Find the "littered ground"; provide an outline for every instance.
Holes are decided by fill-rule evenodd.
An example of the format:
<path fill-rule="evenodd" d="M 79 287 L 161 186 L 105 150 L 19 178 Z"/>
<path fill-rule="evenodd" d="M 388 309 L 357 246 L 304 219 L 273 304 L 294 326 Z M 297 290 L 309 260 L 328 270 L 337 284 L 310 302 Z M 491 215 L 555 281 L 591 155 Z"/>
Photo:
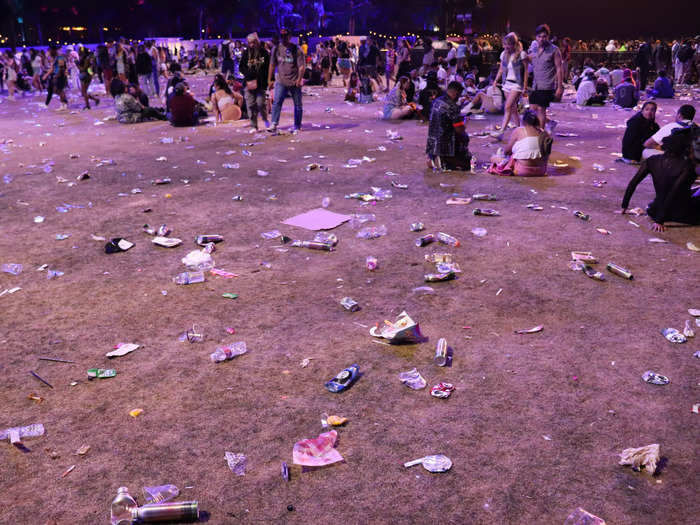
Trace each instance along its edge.
<path fill-rule="evenodd" d="M 629 112 L 607 108 L 578 109 L 566 100 L 552 108 L 560 132 L 579 135 L 555 140 L 553 157 L 570 165 L 545 178 L 502 178 L 479 172 L 438 174 L 424 169 L 425 126 L 412 121 L 389 124 L 376 119 L 380 105 L 345 105 L 340 88 L 309 88 L 304 99 L 304 131 L 297 135 L 249 134 L 245 122 L 177 129 L 161 121 L 128 126 L 104 118 L 113 115 L 112 101 L 104 97 L 99 108 L 83 112 L 76 96 L 67 113 L 39 107 L 40 97 L 0 104 L 0 173 L 13 179 L 0 187 L 0 263 L 22 263 L 22 274 L 0 273 L 0 290 L 22 287 L 0 297 L 0 428 L 43 422 L 47 434 L 25 441 L 26 451 L 0 442 L 0 522 L 10 524 L 108 524 L 110 503 L 121 485 L 143 502 L 142 487 L 170 483 L 180 488 L 180 500 L 197 500 L 208 523 L 391 523 L 560 524 L 579 506 L 613 524 L 692 524 L 698 515 L 698 413 L 698 338 L 672 345 L 659 332 L 668 326 L 682 329 L 690 308 L 700 308 L 698 253 L 686 249 L 687 241 L 700 245 L 700 228 L 677 226 L 653 234 L 648 218 L 615 214 L 635 167 L 614 163 Z M 284 219 L 320 206 L 326 196 L 334 213 L 374 213 L 388 235 L 375 240 L 360 240 L 348 222 L 332 231 L 341 239 L 333 253 L 288 247 L 260 235 L 274 228 L 295 239 L 311 240 L 313 232 L 280 224 Z M 323 412 L 348 417 L 336 444 L 344 462 L 306 471 L 291 463 L 294 442 L 319 435 Z M 209 275 L 205 283 L 180 287 L 172 282 L 199 233 L 224 236 L 213 256 L 217 267 L 239 275 L 231 279 Z M 406 346 L 379 345 L 368 333 L 370 326 L 394 319 L 404 309 L 419 323 L 427 342 Z M 451 251 L 463 270 L 456 281 L 430 284 L 434 292 L 414 292 L 430 269 L 425 253 Z M 662 462 L 655 476 L 618 465 L 622 449 L 660 443 Z M 429 233 L 445 231 L 461 239 L 461 247 L 415 246 L 409 224 L 421 220 Z M 598 282 L 568 268 L 571 250 L 593 251 L 607 280 Z M 328 393 L 323 384 L 346 366 L 358 363 L 363 376 L 343 394 Z M 452 470 L 439 474 L 402 466 L 407 461 L 439 452 L 452 458 Z M 144 224 L 168 226 L 184 244 L 172 249 L 156 247 L 142 230 Z M 217 365 L 208 358 L 218 345 L 245 340 L 248 354 Z M 393 198 L 372 206 L 343 196 L 375 187 L 392 188 Z M 92 236 L 123 237 L 136 244 L 126 253 L 108 254 Z M 452 367 L 438 368 L 432 361 L 437 340 L 443 336 L 454 350 Z M 399 382 L 398 373 L 417 367 L 429 386 L 414 392 Z M 497 148 L 490 138 L 472 137 L 471 146 L 481 165 Z M 244 476 L 233 475 L 223 457 L 227 450 L 249 458 Z M 446 205 L 448 197 L 495 193 L 498 202 Z M 639 186 L 631 205 L 644 208 L 654 195 L 650 179 Z M 431 397 L 428 388 L 443 380 L 457 388 L 447 401 Z M 142 345 L 131 354 L 111 360 L 104 355 L 122 341 Z M 207 338 L 201 343 L 178 342 L 178 335 L 195 324 Z M 649 369 L 671 378 L 667 386 L 648 385 L 640 377 Z M 87 381 L 87 369 L 116 368 L 116 378 Z M 669 122 L 681 100 L 661 102 L 658 121 Z M 604 270 L 610 260 L 633 271 L 632 282 Z M 489 117 L 467 123 L 472 135 L 499 120 Z M 476 217 L 471 212 L 478 206 L 498 209 L 500 217 Z M 347 295 L 359 302 L 359 312 L 345 311 L 338 302 Z M 380 267 L 372 273 L 364 267 L 366 255 L 376 255 Z M 202 96 L 211 77 L 190 80 Z M 375 160 L 350 169 L 342 165 L 364 156 Z M 289 483 L 279 476 L 283 460 L 292 468 Z M 291 101 L 285 102 L 282 126 L 290 125 Z M 66 273 L 49 281 L 41 266 Z M 305 171 L 312 161 L 328 166 L 328 171 Z M 575 209 L 591 214 L 590 223 L 572 216 Z M 28 374 L 31 369 L 54 386 L 52 390 Z M 75 364 L 38 360 L 39 356 L 63 358 Z M 543 324 L 539 334 L 513 333 Z M 403 140 L 387 140 L 388 129 L 398 131 Z M 151 180 L 169 177 L 170 185 L 153 186 Z M 471 233 L 476 227 L 488 229 L 484 238 Z M 74 454 L 83 444 L 91 446 L 87 455 Z M 90 179 L 75 180 L 86 169 Z"/>

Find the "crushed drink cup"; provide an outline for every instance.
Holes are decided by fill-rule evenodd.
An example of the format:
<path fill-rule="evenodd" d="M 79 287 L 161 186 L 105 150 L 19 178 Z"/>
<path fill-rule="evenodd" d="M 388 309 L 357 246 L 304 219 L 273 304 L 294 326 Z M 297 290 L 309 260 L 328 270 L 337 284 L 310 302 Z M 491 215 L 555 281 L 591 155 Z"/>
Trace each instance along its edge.
<path fill-rule="evenodd" d="M 240 476 L 244 476 L 247 464 L 247 458 L 244 454 L 240 454 L 227 451 L 225 453 L 225 458 L 230 469 L 235 475 Z"/>
<path fill-rule="evenodd" d="M 210 356 L 211 361 L 214 363 L 218 363 L 235 358 L 236 357 L 247 353 L 246 343 L 241 341 L 218 347 Z"/>
<path fill-rule="evenodd" d="M 325 386 L 327 390 L 334 393 L 338 393 L 350 387 L 359 377 L 359 365 L 353 364 L 340 372 L 333 378 L 325 383 Z"/>
<path fill-rule="evenodd" d="M 425 470 L 435 473 L 440 473 L 448 471 L 452 466 L 452 461 L 447 456 L 440 454 L 434 455 L 427 456 L 411 461 L 404 463 L 404 467 L 408 468 L 415 465 L 421 464 Z"/>
<path fill-rule="evenodd" d="M 642 379 L 646 382 L 650 384 L 659 385 L 661 386 L 669 384 L 670 380 L 668 377 L 657 373 L 651 370 L 647 370 L 642 375 Z"/>
<path fill-rule="evenodd" d="M 167 484 L 165 485 L 142 488 L 146 505 L 157 503 L 163 503 L 171 500 L 178 496 L 180 493 L 179 489 L 174 484 Z"/>
<path fill-rule="evenodd" d="M 425 388 L 427 383 L 420 373 L 418 372 L 416 368 L 414 368 L 408 371 L 400 373 L 398 377 L 399 377 L 400 381 L 410 388 L 416 390 Z"/>
<path fill-rule="evenodd" d="M 674 328 L 666 328 L 661 330 L 662 335 L 671 343 L 680 344 L 687 342 L 687 338 L 678 330 Z"/>

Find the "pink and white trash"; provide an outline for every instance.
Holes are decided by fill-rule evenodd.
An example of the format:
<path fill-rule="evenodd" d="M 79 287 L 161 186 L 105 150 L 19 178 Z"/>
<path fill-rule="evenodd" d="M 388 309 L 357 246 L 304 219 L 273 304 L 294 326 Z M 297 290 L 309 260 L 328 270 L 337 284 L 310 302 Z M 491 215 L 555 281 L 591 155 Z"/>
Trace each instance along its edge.
<path fill-rule="evenodd" d="M 294 444 L 293 451 L 293 463 L 298 465 L 315 467 L 328 465 L 340 461 L 344 459 L 334 447 L 337 440 L 337 431 L 332 430 L 321 434 L 317 438 L 311 439 L 304 439 Z"/>

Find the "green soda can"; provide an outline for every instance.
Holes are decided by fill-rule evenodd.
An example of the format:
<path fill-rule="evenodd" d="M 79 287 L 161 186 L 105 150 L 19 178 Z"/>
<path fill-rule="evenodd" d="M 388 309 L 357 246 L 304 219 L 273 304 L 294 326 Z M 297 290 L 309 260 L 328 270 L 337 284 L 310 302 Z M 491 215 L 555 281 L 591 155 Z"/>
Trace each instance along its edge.
<path fill-rule="evenodd" d="M 110 378 L 116 376 L 116 370 L 112 369 L 93 368 L 87 370 L 88 379 L 91 380 L 97 378 L 103 379 L 104 378 Z"/>

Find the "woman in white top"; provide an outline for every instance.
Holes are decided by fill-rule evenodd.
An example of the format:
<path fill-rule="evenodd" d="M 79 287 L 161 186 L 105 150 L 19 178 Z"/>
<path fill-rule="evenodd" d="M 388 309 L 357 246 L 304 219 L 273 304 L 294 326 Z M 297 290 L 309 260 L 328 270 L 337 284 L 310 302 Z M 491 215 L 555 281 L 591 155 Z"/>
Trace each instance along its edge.
<path fill-rule="evenodd" d="M 503 40 L 504 50 L 501 55 L 499 68 L 496 78 L 496 82 L 500 81 L 506 98 L 504 106 L 504 117 L 502 122 L 501 133 L 495 136 L 499 141 L 503 139 L 504 134 L 511 119 L 517 127 L 519 123 L 518 116 L 518 102 L 522 95 L 527 95 L 527 73 L 529 60 L 527 54 L 523 49 L 517 35 L 512 32 L 505 36 Z"/>
<path fill-rule="evenodd" d="M 511 158 L 505 158 L 497 155 L 492 158 L 493 164 L 489 172 L 501 175 L 532 176 L 546 176 L 547 158 L 543 156 L 540 141 L 540 136 L 543 132 L 539 127 L 539 120 L 535 112 L 529 109 L 522 114 L 522 125 L 514 130 L 504 153 Z"/>
<path fill-rule="evenodd" d="M 231 121 L 240 120 L 242 113 L 240 107 L 242 103 L 242 95 L 232 92 L 222 74 L 217 74 L 214 80 L 214 84 L 215 90 L 211 97 L 212 109 L 217 113 L 217 120 L 222 121 Z"/>
<path fill-rule="evenodd" d="M 42 53 L 36 51 L 33 48 L 31 52 L 32 56 L 31 64 L 33 72 L 32 83 L 33 88 L 38 92 L 42 90 L 41 77 L 44 67 L 44 63 Z"/>

